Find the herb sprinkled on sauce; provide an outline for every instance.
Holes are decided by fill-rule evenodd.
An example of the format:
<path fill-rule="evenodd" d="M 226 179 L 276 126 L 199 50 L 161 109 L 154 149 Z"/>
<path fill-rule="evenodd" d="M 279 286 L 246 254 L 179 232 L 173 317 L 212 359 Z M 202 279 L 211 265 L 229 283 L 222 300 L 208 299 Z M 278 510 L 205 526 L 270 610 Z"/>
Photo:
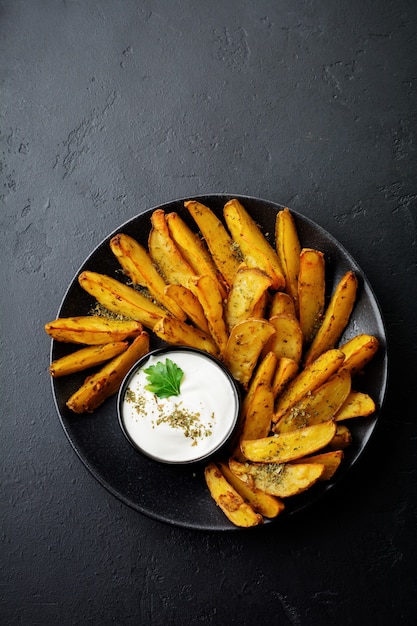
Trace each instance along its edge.
<path fill-rule="evenodd" d="M 191 411 L 186 409 L 181 402 L 175 404 L 173 409 L 167 412 L 163 404 L 157 402 L 155 395 L 155 408 L 158 413 L 158 417 L 153 421 L 154 427 L 164 423 L 175 429 L 182 430 L 185 437 L 192 439 L 194 445 L 198 445 L 198 439 L 208 437 L 212 435 L 212 429 L 215 418 L 214 412 L 211 415 L 211 422 L 207 425 L 200 422 L 201 413 L 197 411 Z M 138 415 L 143 417 L 147 414 L 145 398 L 128 387 L 125 394 L 125 401 L 133 404 Z"/>
<path fill-rule="evenodd" d="M 156 420 L 156 424 L 167 423 L 172 428 L 179 429 L 183 431 L 185 437 L 190 437 L 193 441 L 193 445 L 197 445 L 197 439 L 205 437 L 211 436 L 212 432 L 211 428 L 206 426 L 200 422 L 200 413 L 188 411 L 180 403 L 175 405 L 174 409 L 171 413 L 162 415 Z M 214 419 L 214 414 L 212 414 L 212 418 Z"/>
<path fill-rule="evenodd" d="M 146 411 L 146 401 L 144 397 L 135 393 L 131 388 L 127 388 L 125 395 L 126 402 L 135 404 L 133 405 L 137 413 L 144 415 Z"/>

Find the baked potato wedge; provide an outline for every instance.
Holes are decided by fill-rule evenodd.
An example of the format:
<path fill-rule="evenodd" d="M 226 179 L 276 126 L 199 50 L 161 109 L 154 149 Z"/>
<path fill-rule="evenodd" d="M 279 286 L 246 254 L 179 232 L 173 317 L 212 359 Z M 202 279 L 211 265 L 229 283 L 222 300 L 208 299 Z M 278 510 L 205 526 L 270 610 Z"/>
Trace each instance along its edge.
<path fill-rule="evenodd" d="M 250 317 L 257 318 L 266 318 L 266 312 L 270 298 L 269 291 L 265 290 L 262 294 L 258 301 L 254 305 L 252 311 L 252 316 Z"/>
<path fill-rule="evenodd" d="M 212 276 L 206 275 L 193 279 L 193 291 L 200 303 L 207 321 L 210 334 L 218 347 L 221 356 L 224 354 L 228 339 L 228 334 L 224 318 L 223 301 L 221 293 L 216 280 Z"/>
<path fill-rule="evenodd" d="M 347 369 L 354 375 L 362 372 L 365 367 L 372 359 L 376 353 L 379 347 L 379 340 L 374 336 L 366 334 L 359 334 L 343 344 L 340 348 L 345 355 L 345 359 L 343 364 L 343 368 Z"/>
<path fill-rule="evenodd" d="M 276 249 L 285 280 L 285 290 L 293 300 L 296 312 L 298 312 L 298 280 L 300 260 L 301 247 L 296 226 L 293 218 L 288 208 L 285 208 L 277 213 L 275 232 Z"/>
<path fill-rule="evenodd" d="M 147 250 L 134 239 L 128 235 L 120 233 L 112 238 L 110 242 L 110 248 L 113 253 L 119 262 L 126 275 L 130 278 L 133 283 L 147 288 L 152 297 L 176 317 L 184 321 L 186 318 L 185 314 L 179 305 L 170 298 L 166 292 L 166 284 L 164 280 L 157 270 Z"/>
<path fill-rule="evenodd" d="M 308 394 L 314 391 L 328 380 L 341 366 L 344 360 L 344 355 L 342 351 L 337 349 L 333 349 L 325 352 L 319 356 L 316 360 L 299 372 L 295 378 L 286 386 L 282 393 L 278 396 L 275 408 L 274 422 L 278 422 L 281 417 L 302 398 Z"/>
<path fill-rule="evenodd" d="M 323 448 L 331 442 L 336 433 L 336 425 L 333 420 L 287 432 L 253 440 L 242 440 L 240 446 L 244 457 L 250 461 L 256 462 L 273 463 L 286 463 L 314 453 Z"/>
<path fill-rule="evenodd" d="M 287 293 L 283 291 L 278 291 L 272 295 L 268 317 L 270 318 L 276 315 L 287 314 L 297 317 L 294 301 L 291 296 Z"/>
<path fill-rule="evenodd" d="M 343 459 L 344 454 L 342 450 L 334 450 L 332 451 L 326 452 L 313 455 L 309 457 L 304 457 L 295 462 L 296 464 L 312 463 L 316 464 L 319 463 L 324 465 L 324 470 L 323 474 L 319 478 L 320 481 L 327 481 L 331 479 L 339 467 Z"/>
<path fill-rule="evenodd" d="M 92 345 L 99 345 L 116 341 L 122 341 L 139 335 L 143 328 L 142 324 L 138 321 L 134 320 L 115 320 L 99 316 L 90 315 L 86 316 L 79 316 L 60 318 L 47 323 L 44 327 L 47 334 L 53 339 L 57 341 L 69 343 Z"/>
<path fill-rule="evenodd" d="M 161 339 L 172 345 L 183 345 L 203 350 L 214 356 L 219 357 L 219 351 L 217 346 L 211 336 L 192 326 L 176 318 L 165 316 L 156 323 L 153 328 L 153 332 Z"/>
<path fill-rule="evenodd" d="M 349 394 L 334 416 L 335 421 L 337 422 L 358 417 L 365 417 L 374 413 L 376 409 L 375 403 L 371 396 L 363 392 L 351 390 Z"/>
<path fill-rule="evenodd" d="M 241 440 L 256 439 L 266 437 L 270 432 L 274 406 L 274 397 L 270 385 L 265 382 L 261 384 L 258 384 L 251 395 L 251 398 L 245 410 L 245 419 L 241 434 Z"/>
<path fill-rule="evenodd" d="M 353 271 L 348 271 L 339 281 L 327 307 L 321 324 L 307 352 L 305 362 L 306 367 L 325 351 L 331 349 L 336 345 L 348 322 L 355 303 L 358 283 L 357 279 Z"/>
<path fill-rule="evenodd" d="M 189 282 L 195 275 L 194 270 L 184 258 L 175 243 L 170 234 L 166 219 L 165 212 L 161 209 L 156 209 L 151 216 L 151 228 L 148 239 L 148 248 L 151 259 L 158 269 L 167 284 L 179 284 L 187 286 Z"/>
<path fill-rule="evenodd" d="M 53 361 L 49 367 L 49 371 L 52 377 L 56 378 L 69 375 L 81 371 L 100 365 L 113 358 L 125 351 L 129 345 L 127 341 L 121 341 L 119 342 L 111 342 L 101 345 L 93 345 L 82 348 Z"/>
<path fill-rule="evenodd" d="M 306 344 L 310 344 L 314 338 L 320 325 L 321 325 L 325 306 L 325 261 L 324 254 L 319 250 L 308 248 L 303 248 L 300 254 L 298 284 L 298 312 L 300 324 Z"/>
<path fill-rule="evenodd" d="M 184 259 L 192 268 L 196 276 L 210 276 L 215 281 L 223 299 L 227 298 L 227 289 L 211 256 L 209 251 L 202 240 L 197 234 L 193 232 L 180 216 L 175 212 L 166 213 L 166 220 L 170 234 L 173 240 Z"/>
<path fill-rule="evenodd" d="M 263 348 L 266 343 L 275 332 L 274 328 L 267 320 L 261 319 L 249 319 L 239 323 L 231 329 L 224 354 L 224 362 L 234 378 L 238 381 L 247 389 L 250 380 Z"/>
<path fill-rule="evenodd" d="M 219 465 L 221 471 L 228 482 L 256 512 L 269 519 L 277 517 L 285 508 L 284 502 L 280 499 L 264 492 L 244 482 L 230 470 L 229 466 L 222 461 Z"/>
<path fill-rule="evenodd" d="M 206 243 L 216 267 L 226 282 L 228 286 L 232 285 L 237 271 L 242 259 L 238 245 L 235 243 L 222 222 L 210 208 L 199 202 L 194 200 L 190 200 L 183 203 L 196 223 Z"/>
<path fill-rule="evenodd" d="M 209 329 L 207 320 L 205 316 L 204 311 L 197 296 L 188 288 L 182 285 L 175 284 L 171 284 L 166 287 L 166 294 L 178 304 L 185 313 L 189 320 L 198 328 L 209 335 Z"/>
<path fill-rule="evenodd" d="M 250 422 L 257 419 L 257 411 L 261 411 L 265 420 L 265 424 L 259 436 L 266 436 L 271 428 L 271 422 L 273 410 L 274 398 L 271 385 L 273 378 L 277 361 L 276 356 L 272 353 L 268 353 L 260 362 L 251 378 L 247 392 L 243 398 L 239 421 L 233 440 L 233 455 L 240 460 L 243 458 L 240 450 L 240 441 L 243 432 L 247 432 L 249 427 L 245 428 L 246 422 L 247 416 Z M 266 399 L 266 404 L 265 409 L 271 404 L 269 416 L 266 411 L 262 409 L 262 394 Z"/>
<path fill-rule="evenodd" d="M 306 395 L 288 410 L 273 427 L 273 432 L 278 433 L 287 432 L 294 429 L 324 422 L 334 418 L 340 408 L 343 404 L 350 393 L 351 385 L 351 378 L 350 373 L 346 370 L 342 369 L 329 378 L 329 380 L 312 392 Z"/>
<path fill-rule="evenodd" d="M 161 307 L 133 288 L 113 278 L 106 275 L 90 271 L 83 271 L 79 276 L 78 280 L 81 287 L 101 304 L 106 309 L 111 312 L 140 322 L 149 329 L 153 328 L 156 321 L 166 315 L 166 311 Z"/>
<path fill-rule="evenodd" d="M 321 478 L 325 470 L 324 464 L 320 463 L 241 463 L 231 458 L 229 465 L 231 471 L 249 486 L 256 489 L 279 498 L 285 498 L 297 495 L 307 490 Z"/>
<path fill-rule="evenodd" d="M 328 448 L 331 450 L 342 450 L 350 445 L 352 441 L 352 436 L 351 432 L 348 427 L 343 424 L 337 423 L 336 426 L 336 431 L 334 436 L 330 442 L 329 441 Z"/>
<path fill-rule="evenodd" d="M 247 412 L 247 409 L 252 400 L 254 394 L 259 386 L 264 385 L 272 387 L 272 383 L 277 365 L 277 357 L 271 352 L 265 355 L 260 362 L 253 374 L 245 396 L 242 403 L 242 415 L 245 416 Z"/>
<path fill-rule="evenodd" d="M 275 399 L 282 393 L 285 388 L 296 376 L 299 370 L 298 364 L 291 359 L 285 357 L 281 357 L 278 361 L 275 371 L 274 376 L 272 383 L 272 388 L 273 394 Z"/>
<path fill-rule="evenodd" d="M 262 317 L 264 310 L 264 304 L 260 307 L 259 314 L 255 314 L 258 309 L 259 303 L 271 285 L 272 281 L 264 272 L 256 268 L 241 267 L 237 272 L 229 293 L 225 306 L 225 320 L 229 330 L 238 323 L 250 318 L 258 317 Z"/>
<path fill-rule="evenodd" d="M 108 398 L 117 392 L 124 378 L 135 362 L 149 351 L 149 335 L 146 331 L 142 331 L 125 351 L 108 362 L 97 372 L 91 376 L 87 377 L 82 386 L 70 397 L 66 403 L 69 409 L 78 414 L 85 413 L 91 413 L 96 409 Z"/>
<path fill-rule="evenodd" d="M 257 268 L 261 270 L 269 276 L 272 282 L 271 287 L 275 290 L 279 290 L 285 288 L 285 280 L 277 253 L 269 243 L 259 227 L 240 202 L 236 199 L 232 199 L 225 204 L 223 212 L 225 221 L 233 239 L 239 246 L 244 258 L 245 263 L 250 267 Z"/>
<path fill-rule="evenodd" d="M 252 508 L 237 491 L 226 479 L 219 467 L 214 463 L 209 463 L 205 468 L 204 474 L 206 483 L 210 493 L 213 499 L 229 520 L 238 527 L 252 527 L 263 523 L 263 517 Z"/>
<path fill-rule="evenodd" d="M 302 356 L 303 342 L 303 336 L 300 325 L 296 317 L 289 314 L 283 314 L 271 316 L 268 321 L 274 326 L 276 332 L 270 339 L 262 351 L 265 353 L 271 351 L 276 355 L 278 359 L 287 358 L 299 364 Z"/>

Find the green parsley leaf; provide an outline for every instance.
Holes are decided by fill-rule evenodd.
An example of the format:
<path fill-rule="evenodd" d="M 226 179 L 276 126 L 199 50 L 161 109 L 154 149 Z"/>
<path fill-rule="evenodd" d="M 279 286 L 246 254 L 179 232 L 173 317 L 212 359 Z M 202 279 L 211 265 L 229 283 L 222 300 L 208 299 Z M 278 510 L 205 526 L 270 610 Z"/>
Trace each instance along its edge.
<path fill-rule="evenodd" d="M 162 399 L 172 396 L 178 396 L 180 393 L 180 385 L 184 375 L 184 373 L 174 362 L 167 358 L 164 363 L 160 361 L 144 370 L 150 383 L 144 387 Z"/>

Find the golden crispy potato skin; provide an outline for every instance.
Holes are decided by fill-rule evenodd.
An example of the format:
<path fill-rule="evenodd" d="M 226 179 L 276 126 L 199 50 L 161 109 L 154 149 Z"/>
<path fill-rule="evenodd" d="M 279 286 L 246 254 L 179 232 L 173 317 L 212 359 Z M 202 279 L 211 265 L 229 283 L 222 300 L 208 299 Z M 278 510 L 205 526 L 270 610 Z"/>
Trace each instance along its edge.
<path fill-rule="evenodd" d="M 313 362 L 319 356 L 324 352 L 334 347 L 342 334 L 349 320 L 355 302 L 358 282 L 356 277 L 353 271 L 348 271 L 340 280 L 333 294 L 326 310 L 321 324 L 306 355 L 305 364 L 307 366 Z"/>
<path fill-rule="evenodd" d="M 227 480 L 217 465 L 210 463 L 206 467 L 204 472 L 206 483 L 212 497 L 216 503 L 221 509 L 229 520 L 234 524 L 241 527 L 250 527 L 260 525 L 263 521 L 263 517 L 253 509 Z"/>
<path fill-rule="evenodd" d="M 114 320 L 105 318 L 101 316 L 79 316 L 63 318 L 59 318 L 45 324 L 45 331 L 51 338 L 60 342 L 91 345 L 98 345 L 114 341 L 120 341 L 137 336 L 142 330 L 142 324 L 135 320 Z"/>
<path fill-rule="evenodd" d="M 379 340 L 374 336 L 360 333 L 339 347 L 345 355 L 344 368 L 347 369 L 354 375 L 362 372 L 365 367 L 373 358 L 379 347 Z"/>
<path fill-rule="evenodd" d="M 194 200 L 185 201 L 184 205 L 190 213 L 201 232 L 209 249 L 214 262 L 219 272 L 230 287 L 233 283 L 234 279 L 240 263 L 237 247 L 221 221 L 210 208 Z"/>
<path fill-rule="evenodd" d="M 298 364 L 301 360 L 302 356 L 303 342 L 303 336 L 300 325 L 296 317 L 287 313 L 276 315 L 269 317 L 269 321 L 274 327 L 276 331 L 264 348 L 264 352 L 273 351 L 279 360 L 281 358 L 286 358 L 290 359 Z"/>
<path fill-rule="evenodd" d="M 111 342 L 106 344 L 89 346 L 73 352 L 52 362 L 49 368 L 50 373 L 52 377 L 56 378 L 69 375 L 93 367 L 100 365 L 126 350 L 128 346 L 128 342 Z"/>
<path fill-rule="evenodd" d="M 238 323 L 254 317 L 259 317 L 255 313 L 258 305 L 265 293 L 271 285 L 272 281 L 264 272 L 256 268 L 241 267 L 238 271 L 232 286 L 225 305 L 225 318 L 229 331 Z M 263 316 L 263 307 L 261 307 L 259 318 Z"/>
<path fill-rule="evenodd" d="M 262 350 L 271 336 L 275 333 L 275 329 L 268 321 L 261 319 L 250 319 L 239 323 L 231 330 L 226 347 L 224 355 L 224 362 L 234 378 L 247 388 L 251 377 Z"/>
<path fill-rule="evenodd" d="M 286 386 L 284 390 L 278 397 L 275 409 L 274 421 L 278 422 L 283 415 L 302 398 L 326 382 L 341 366 L 344 360 L 344 355 L 342 351 L 337 349 L 327 351 L 319 356 L 316 360 L 299 372 L 295 378 Z"/>
<path fill-rule="evenodd" d="M 351 390 L 347 397 L 334 416 L 335 421 L 337 422 L 358 417 L 365 417 L 375 412 L 376 408 L 375 402 L 367 393 Z"/>
<path fill-rule="evenodd" d="M 273 394 L 275 399 L 281 394 L 286 387 L 296 376 L 299 370 L 298 364 L 290 358 L 285 357 L 281 357 L 278 361 L 272 382 L 272 386 Z"/>
<path fill-rule="evenodd" d="M 305 464 L 303 463 L 324 464 L 324 469 L 323 473 L 319 479 L 321 481 L 327 481 L 331 479 L 339 467 L 343 459 L 344 454 L 342 450 L 335 450 L 323 453 L 319 453 L 308 457 L 304 457 L 293 463 Z"/>
<path fill-rule="evenodd" d="M 209 329 L 206 317 L 202 306 L 196 295 L 188 288 L 182 285 L 171 284 L 166 287 L 166 294 L 177 303 L 185 313 L 188 319 L 198 328 L 209 335 Z"/>
<path fill-rule="evenodd" d="M 258 268 L 268 275 L 271 280 L 271 285 L 273 289 L 277 290 L 285 288 L 285 280 L 278 256 L 261 231 L 259 227 L 239 201 L 236 199 L 232 199 L 224 205 L 224 218 L 234 240 L 239 246 L 244 258 L 245 263 L 250 267 Z"/>
<path fill-rule="evenodd" d="M 295 310 L 298 311 L 298 277 L 299 273 L 301 248 L 297 230 L 292 216 L 288 208 L 284 208 L 283 210 L 278 212 L 276 220 L 276 246 L 285 281 L 285 287 L 286 291 L 291 297 L 294 303 Z"/>
<path fill-rule="evenodd" d="M 329 380 L 315 390 L 309 393 L 302 398 L 285 413 L 273 427 L 274 433 L 287 432 L 302 427 L 315 424 L 333 419 L 349 395 L 351 387 L 351 378 L 350 373 L 346 370 L 342 369 L 329 378 Z"/>
<path fill-rule="evenodd" d="M 96 373 L 86 379 L 83 385 L 71 396 L 67 402 L 67 406 L 75 413 L 91 413 L 96 409 L 108 398 L 117 392 L 124 378 L 130 369 L 136 362 L 141 357 L 149 351 L 149 334 L 145 331 L 142 332 L 123 353 L 113 359 Z"/>
<path fill-rule="evenodd" d="M 328 445 L 330 449 L 335 450 L 342 450 L 350 445 L 352 441 L 352 436 L 350 431 L 348 427 L 343 424 L 336 423 L 336 431 L 334 436 Z"/>
<path fill-rule="evenodd" d="M 180 284 L 187 286 L 189 281 L 194 277 L 194 270 L 184 258 L 172 238 L 170 234 L 163 210 L 159 209 L 153 212 L 151 218 L 152 227 L 148 239 L 148 247 L 151 258 L 161 273 L 167 284 L 171 283 Z"/>
<path fill-rule="evenodd" d="M 298 310 L 300 325 L 304 337 L 304 341 L 307 345 L 311 343 L 322 321 L 325 304 L 325 263 L 324 254 L 320 251 L 309 248 L 303 248 L 300 254 L 298 285 Z"/>
<path fill-rule="evenodd" d="M 229 462 L 230 470 L 250 486 L 263 492 L 279 498 L 288 498 L 299 494 L 308 489 L 318 481 L 325 471 L 325 467 L 323 463 L 304 463 L 300 462 L 294 463 L 241 463 L 232 459 Z"/>
<path fill-rule="evenodd" d="M 147 250 L 134 239 L 126 234 L 120 233 L 113 237 L 110 242 L 110 248 L 118 260 L 125 273 L 129 276 L 133 283 L 146 287 L 151 295 L 163 306 L 175 316 L 184 321 L 186 317 L 184 312 L 178 304 L 172 300 L 166 292 L 166 284 L 164 280 L 157 270 Z"/>
<path fill-rule="evenodd" d="M 284 502 L 280 499 L 264 492 L 246 483 L 233 473 L 225 462 L 220 462 L 219 466 L 224 476 L 229 483 L 256 512 L 267 518 L 275 518 L 284 510 L 285 506 Z"/>
<path fill-rule="evenodd" d="M 166 215 L 166 220 L 170 234 L 180 252 L 185 260 L 192 268 L 196 276 L 210 276 L 217 285 L 223 299 L 227 298 L 227 290 L 225 286 L 223 277 L 220 274 L 209 252 L 204 243 L 199 236 L 190 229 L 177 213 L 171 212 Z"/>
<path fill-rule="evenodd" d="M 228 339 L 228 335 L 226 325 L 224 318 L 224 313 L 222 296 L 217 281 L 210 276 L 207 275 L 198 277 L 193 280 L 194 292 L 200 303 L 204 311 L 210 333 L 219 350 L 220 355 L 224 355 Z"/>
<path fill-rule="evenodd" d="M 271 386 L 265 383 L 257 386 L 246 409 L 246 414 L 241 437 L 242 440 L 266 437 L 270 431 L 274 405 L 274 399 Z"/>
<path fill-rule="evenodd" d="M 282 291 L 278 291 L 273 293 L 270 306 L 269 313 L 269 318 L 273 317 L 274 315 L 287 314 L 297 317 L 297 315 L 295 307 L 294 302 L 290 295 Z"/>
<path fill-rule="evenodd" d="M 267 462 L 284 463 L 295 460 L 313 453 L 328 445 L 332 440 L 336 433 L 336 426 L 333 420 L 276 435 L 252 440 L 241 440 L 241 450 L 245 458 L 251 461 L 258 462 Z"/>
<path fill-rule="evenodd" d="M 140 322 L 150 330 L 157 320 L 166 315 L 166 311 L 162 308 L 134 289 L 109 276 L 90 271 L 83 271 L 80 275 L 78 280 L 81 287 L 92 296 L 104 307 L 111 312 Z"/>
<path fill-rule="evenodd" d="M 268 352 L 261 360 L 252 377 L 246 394 L 243 400 L 242 409 L 242 415 L 245 417 L 249 406 L 258 387 L 265 385 L 272 388 L 272 384 L 274 377 L 278 361 L 273 352 Z"/>
<path fill-rule="evenodd" d="M 154 325 L 153 331 L 158 337 L 172 345 L 184 345 L 206 351 L 210 354 L 217 357 L 219 356 L 219 351 L 217 346 L 211 336 L 175 318 L 165 316 Z"/>

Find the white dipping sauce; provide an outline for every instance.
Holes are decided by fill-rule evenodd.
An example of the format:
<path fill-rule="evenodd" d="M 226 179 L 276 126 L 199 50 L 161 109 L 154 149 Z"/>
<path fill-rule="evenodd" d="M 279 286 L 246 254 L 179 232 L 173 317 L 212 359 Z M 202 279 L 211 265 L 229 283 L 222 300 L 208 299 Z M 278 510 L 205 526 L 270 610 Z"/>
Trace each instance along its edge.
<path fill-rule="evenodd" d="M 173 349 L 149 357 L 132 374 L 124 388 L 124 394 L 120 400 L 121 422 L 129 438 L 141 451 L 155 459 L 170 463 L 184 463 L 199 460 L 217 449 L 231 434 L 235 426 L 239 410 L 239 401 L 235 386 L 226 372 L 208 356 L 197 352 Z M 165 363 L 167 358 L 174 362 L 184 373 L 181 383 L 179 395 L 166 398 L 160 398 L 144 387 L 150 383 L 143 370 L 159 362 Z"/>

